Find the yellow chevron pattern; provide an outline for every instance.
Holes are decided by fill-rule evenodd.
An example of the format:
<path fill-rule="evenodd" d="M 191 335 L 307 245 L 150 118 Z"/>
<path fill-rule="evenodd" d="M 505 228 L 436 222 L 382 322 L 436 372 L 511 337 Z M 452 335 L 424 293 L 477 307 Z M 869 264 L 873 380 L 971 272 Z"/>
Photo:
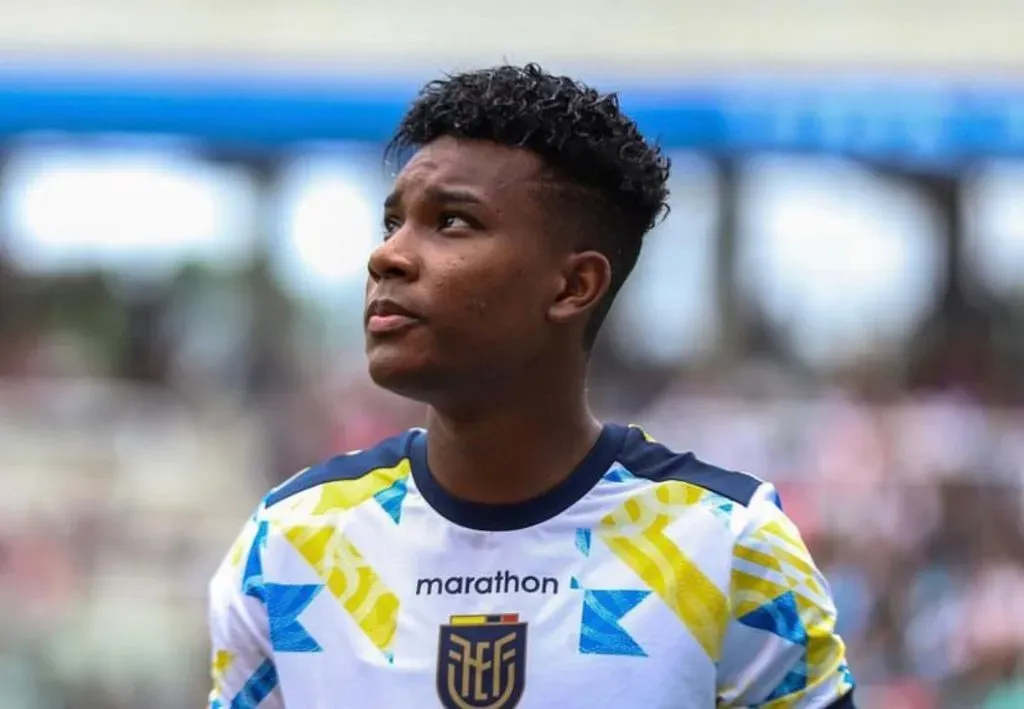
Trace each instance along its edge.
<path fill-rule="evenodd" d="M 845 654 L 844 642 L 835 634 L 835 613 L 823 580 L 813 563 L 809 552 L 792 522 L 780 514 L 761 523 L 742 537 L 734 550 L 734 558 L 743 562 L 735 564 L 731 575 L 732 617 L 740 618 L 762 607 L 769 606 L 789 592 L 796 603 L 801 625 L 806 633 L 807 686 L 811 687 L 825 678 L 840 676 Z M 775 700 L 765 705 L 765 709 L 790 709 L 807 695 L 802 691 Z"/>
<path fill-rule="evenodd" d="M 317 496 L 308 517 L 301 523 L 291 524 L 283 520 L 279 527 L 282 534 L 316 572 L 330 592 L 376 647 L 389 655 L 395 633 L 400 604 L 398 597 L 390 590 L 360 551 L 335 525 L 334 514 L 355 508 L 411 474 L 410 462 L 405 458 L 395 467 L 375 469 L 356 479 L 329 482 L 309 491 Z M 294 503 L 293 510 L 307 503 L 298 499 Z"/>
<path fill-rule="evenodd" d="M 613 553 L 639 576 L 680 619 L 712 660 L 717 661 L 720 656 L 722 639 L 729 616 L 727 597 L 665 533 L 666 528 L 688 508 L 703 503 L 710 493 L 696 486 L 683 482 L 672 481 L 650 486 L 603 518 L 597 531 L 599 536 Z"/>
<path fill-rule="evenodd" d="M 283 530 L 284 536 L 313 568 L 329 590 L 377 648 L 388 654 L 393 642 L 400 603 L 398 597 L 385 585 L 376 572 L 359 551 L 344 535 L 332 526 L 295 525 Z"/>
<path fill-rule="evenodd" d="M 406 478 L 411 474 L 410 462 L 404 458 L 398 465 L 390 468 L 378 468 L 356 479 L 329 482 L 316 488 L 320 494 L 318 503 L 314 509 L 313 514 L 324 514 L 351 509 L 371 498 L 376 494 L 389 487 L 399 480 Z"/>
<path fill-rule="evenodd" d="M 227 673 L 234 660 L 234 656 L 231 652 L 224 650 L 217 650 L 214 654 L 212 663 L 211 672 L 213 683 L 213 692 L 215 696 L 220 696 Z"/>

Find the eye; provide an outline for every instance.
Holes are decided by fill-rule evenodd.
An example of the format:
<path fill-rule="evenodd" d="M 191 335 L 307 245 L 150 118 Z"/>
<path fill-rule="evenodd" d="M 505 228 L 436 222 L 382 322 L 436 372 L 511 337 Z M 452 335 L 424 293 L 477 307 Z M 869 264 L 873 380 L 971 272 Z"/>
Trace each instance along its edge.
<path fill-rule="evenodd" d="M 478 226 L 476 222 L 462 215 L 451 213 L 443 213 L 440 218 L 440 229 L 474 229 Z"/>
<path fill-rule="evenodd" d="M 384 217 L 382 224 L 382 233 L 385 240 L 391 236 L 401 227 L 402 223 L 400 219 L 392 215 L 388 215 Z"/>

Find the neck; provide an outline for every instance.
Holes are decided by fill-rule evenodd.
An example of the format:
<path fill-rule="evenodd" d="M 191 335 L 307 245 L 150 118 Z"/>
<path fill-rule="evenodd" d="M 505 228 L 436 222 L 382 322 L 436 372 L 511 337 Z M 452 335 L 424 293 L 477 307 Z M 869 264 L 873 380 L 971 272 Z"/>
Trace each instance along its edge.
<path fill-rule="evenodd" d="M 429 432 L 428 463 L 434 477 L 451 495 L 467 501 L 491 504 L 512 504 L 539 496 L 562 482 L 584 458 L 600 436 L 601 426 L 587 405 L 584 378 L 545 378 L 538 375 L 530 386 L 479 407 L 454 413 L 433 407 L 428 408 L 427 423 Z"/>

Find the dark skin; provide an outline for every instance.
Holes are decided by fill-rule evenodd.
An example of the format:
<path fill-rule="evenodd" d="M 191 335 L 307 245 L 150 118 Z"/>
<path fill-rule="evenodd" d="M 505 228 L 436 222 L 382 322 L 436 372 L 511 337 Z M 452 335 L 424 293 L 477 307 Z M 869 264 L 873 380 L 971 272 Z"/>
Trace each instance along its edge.
<path fill-rule="evenodd" d="M 566 478 L 596 442 L 602 428 L 589 409 L 586 396 L 587 353 L 582 345 L 585 321 L 608 288 L 611 272 L 608 260 L 595 250 L 580 250 L 553 209 L 542 160 L 531 152 L 482 141 L 460 140 L 445 137 L 424 146 L 402 170 L 385 205 L 385 241 L 370 256 L 366 350 L 372 379 L 384 388 L 428 405 L 428 462 L 437 481 L 454 496 L 471 501 L 495 504 L 521 502 L 540 495 Z"/>

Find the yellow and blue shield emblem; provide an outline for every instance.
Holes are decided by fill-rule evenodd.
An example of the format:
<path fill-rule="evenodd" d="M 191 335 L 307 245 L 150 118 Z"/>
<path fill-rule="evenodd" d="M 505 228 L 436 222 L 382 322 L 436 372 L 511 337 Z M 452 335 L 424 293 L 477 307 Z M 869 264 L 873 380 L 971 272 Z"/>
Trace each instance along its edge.
<path fill-rule="evenodd" d="M 445 709 L 512 709 L 520 702 L 525 684 L 527 624 L 519 621 L 518 614 L 451 616 L 449 624 L 441 626 L 440 631 L 436 683 L 439 697 Z"/>

